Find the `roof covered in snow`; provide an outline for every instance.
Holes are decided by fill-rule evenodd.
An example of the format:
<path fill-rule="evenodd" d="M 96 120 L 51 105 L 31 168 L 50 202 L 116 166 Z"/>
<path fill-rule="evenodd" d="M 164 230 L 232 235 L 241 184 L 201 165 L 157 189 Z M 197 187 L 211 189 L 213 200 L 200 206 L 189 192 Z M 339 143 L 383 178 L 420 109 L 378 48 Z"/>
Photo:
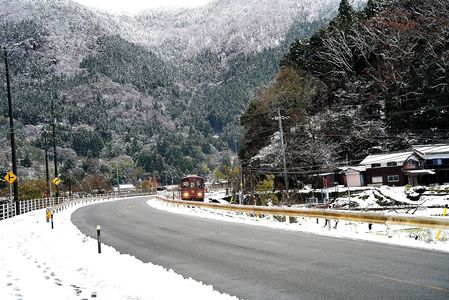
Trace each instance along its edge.
<path fill-rule="evenodd" d="M 362 166 L 342 166 L 337 168 L 337 169 L 342 171 L 345 172 L 349 170 L 354 170 L 360 172 L 362 172 L 366 171 L 366 167 L 364 165 Z"/>
<path fill-rule="evenodd" d="M 435 175 L 435 172 L 433 170 L 429 170 L 425 169 L 423 170 L 405 170 L 404 172 L 405 174 L 416 175 Z"/>
<path fill-rule="evenodd" d="M 430 145 L 417 145 L 413 146 L 413 148 L 416 152 L 419 155 L 425 159 L 444 158 L 449 158 L 449 144 L 434 144 Z"/>
<path fill-rule="evenodd" d="M 361 165 L 367 166 L 373 164 L 379 164 L 391 162 L 395 162 L 399 164 L 403 164 L 413 153 L 412 151 L 408 151 L 406 152 L 399 152 L 383 154 L 376 154 L 370 155 L 363 160 L 360 164 Z"/>
<path fill-rule="evenodd" d="M 135 186 L 132 184 L 121 184 L 119 185 L 120 189 L 135 189 Z"/>

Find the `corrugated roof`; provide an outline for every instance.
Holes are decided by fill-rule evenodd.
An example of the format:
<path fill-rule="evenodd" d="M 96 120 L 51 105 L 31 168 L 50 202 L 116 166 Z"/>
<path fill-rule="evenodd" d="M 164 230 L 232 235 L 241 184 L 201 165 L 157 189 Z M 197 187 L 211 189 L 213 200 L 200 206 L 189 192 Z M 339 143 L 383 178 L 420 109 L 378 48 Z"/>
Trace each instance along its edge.
<path fill-rule="evenodd" d="M 449 144 L 435 144 L 431 145 L 415 145 L 414 144 L 413 149 L 420 153 L 425 155 L 430 154 L 434 154 L 449 153 Z"/>
<path fill-rule="evenodd" d="M 422 174 L 435 175 L 435 172 L 431 170 L 423 169 L 425 170 L 407 170 L 403 172 L 407 174 L 411 174 L 414 175 L 412 174 L 418 175 Z"/>
<path fill-rule="evenodd" d="M 346 170 L 350 169 L 360 172 L 366 171 L 366 167 L 364 166 L 343 166 L 336 168 L 343 171 L 348 171 Z"/>
<path fill-rule="evenodd" d="M 376 154 L 370 155 L 363 160 L 360 164 L 361 165 L 369 165 L 377 163 L 397 162 L 397 163 L 401 164 L 409 158 L 413 153 L 412 151 L 409 151 L 405 152 L 388 153 L 384 154 Z"/>

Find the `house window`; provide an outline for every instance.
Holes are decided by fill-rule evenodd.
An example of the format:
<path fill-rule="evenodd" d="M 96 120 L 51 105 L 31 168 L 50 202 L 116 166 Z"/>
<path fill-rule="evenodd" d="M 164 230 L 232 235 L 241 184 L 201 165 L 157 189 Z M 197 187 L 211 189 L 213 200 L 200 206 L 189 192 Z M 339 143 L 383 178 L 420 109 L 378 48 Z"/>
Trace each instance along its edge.
<path fill-rule="evenodd" d="M 381 167 L 381 164 L 379 163 L 373 163 L 375 164 L 371 164 L 371 166 L 372 168 Z"/>
<path fill-rule="evenodd" d="M 443 163 L 442 164 L 442 159 L 433 159 L 432 161 L 432 165 L 435 165 L 433 166 L 438 165 L 442 165 Z"/>
<path fill-rule="evenodd" d="M 419 162 L 414 160 L 409 160 L 409 163 L 414 166 L 419 166 Z"/>
<path fill-rule="evenodd" d="M 397 162 L 388 162 L 387 165 L 388 167 L 397 166 Z"/>
<path fill-rule="evenodd" d="M 372 183 L 374 184 L 378 184 L 378 183 L 382 184 L 383 182 L 383 177 L 381 176 L 377 177 L 372 177 Z"/>
<path fill-rule="evenodd" d="M 397 175 L 392 175 L 388 176 L 388 182 L 399 182 L 399 176 Z"/>

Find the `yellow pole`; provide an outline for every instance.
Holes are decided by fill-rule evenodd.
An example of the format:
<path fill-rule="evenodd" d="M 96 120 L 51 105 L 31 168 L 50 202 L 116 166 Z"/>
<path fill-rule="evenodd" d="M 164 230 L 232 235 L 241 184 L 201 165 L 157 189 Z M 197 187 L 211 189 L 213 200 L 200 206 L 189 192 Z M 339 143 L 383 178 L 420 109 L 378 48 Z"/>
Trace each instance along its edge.
<path fill-rule="evenodd" d="M 436 238 L 437 241 L 440 239 L 441 231 L 442 230 L 438 230 L 438 232 Z M 447 206 L 444 210 L 443 215 L 443 217 L 445 217 L 447 213 Z"/>

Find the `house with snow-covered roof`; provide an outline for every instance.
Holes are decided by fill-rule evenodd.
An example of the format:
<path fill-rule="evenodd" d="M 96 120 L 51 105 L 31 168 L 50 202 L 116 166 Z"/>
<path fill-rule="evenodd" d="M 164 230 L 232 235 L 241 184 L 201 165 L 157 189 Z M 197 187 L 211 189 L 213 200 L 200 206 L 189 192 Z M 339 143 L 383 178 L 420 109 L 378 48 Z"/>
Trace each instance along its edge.
<path fill-rule="evenodd" d="M 413 146 L 411 151 L 407 151 L 381 154 L 372 154 L 365 158 L 359 165 L 366 167 L 366 181 L 367 185 L 383 185 L 398 186 L 408 184 L 414 185 L 449 184 L 449 144 L 434 144 L 432 145 L 417 145 Z"/>
<path fill-rule="evenodd" d="M 415 159 L 413 155 L 413 151 L 407 151 L 403 152 L 398 152 L 382 154 L 372 154 L 365 158 L 359 165 L 366 167 L 366 185 L 379 185 L 400 186 L 408 183 L 408 179 L 403 170 L 405 165 L 412 164 Z"/>
<path fill-rule="evenodd" d="M 408 176 L 409 182 L 412 185 L 444 184 L 449 182 L 449 144 L 432 144 L 430 145 L 417 145 L 413 146 L 414 153 L 414 157 L 417 162 L 414 166 L 405 166 L 404 173 Z"/>
<path fill-rule="evenodd" d="M 343 166 L 337 168 L 340 177 L 339 177 L 342 184 L 348 187 L 358 187 L 365 186 L 366 184 L 366 167 L 364 166 Z"/>

